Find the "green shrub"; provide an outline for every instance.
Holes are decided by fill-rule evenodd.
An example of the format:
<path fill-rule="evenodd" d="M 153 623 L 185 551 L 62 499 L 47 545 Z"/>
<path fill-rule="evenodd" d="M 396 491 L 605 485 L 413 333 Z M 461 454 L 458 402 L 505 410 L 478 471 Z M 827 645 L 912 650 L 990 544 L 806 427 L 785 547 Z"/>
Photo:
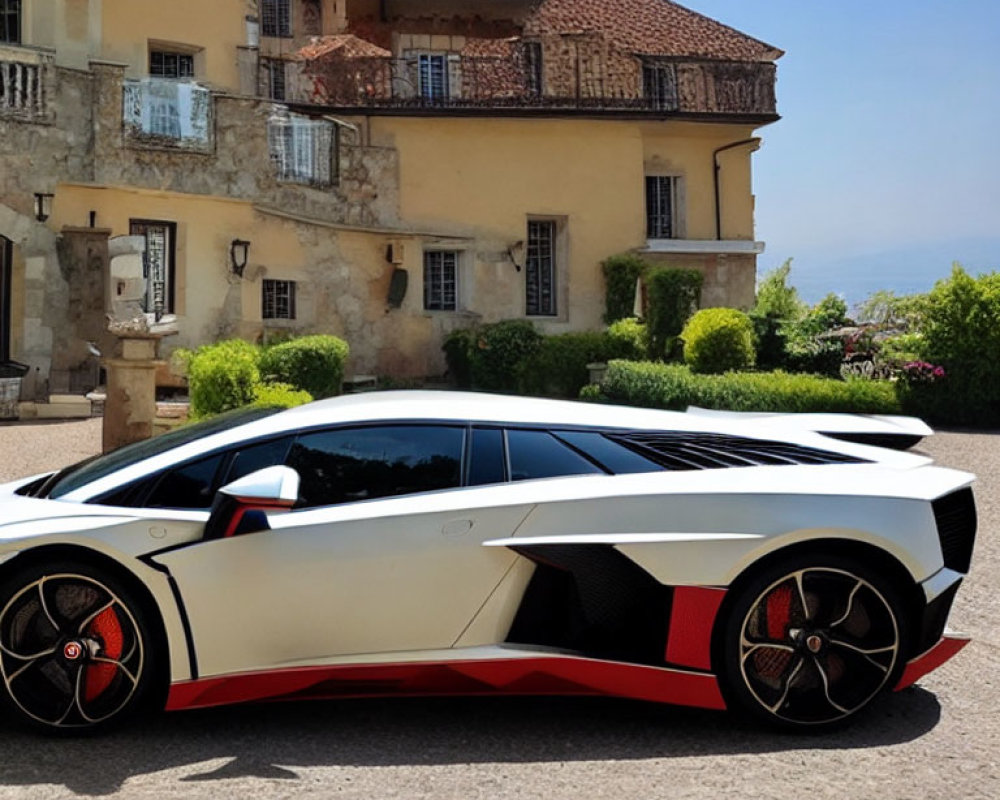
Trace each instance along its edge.
<path fill-rule="evenodd" d="M 735 309 L 727 308 L 711 308 L 698 311 L 688 322 L 681 334 L 684 345 L 684 360 L 695 373 L 717 373 L 749 367 L 755 363 L 754 334 L 753 325 L 748 315 Z"/>
<path fill-rule="evenodd" d="M 589 384 L 582 387 L 579 394 L 579 400 L 586 402 L 601 403 L 607 403 L 608 399 L 602 391 L 600 385 L 596 384 Z"/>
<path fill-rule="evenodd" d="M 659 269 L 647 274 L 647 321 L 649 336 L 649 356 L 654 359 L 665 359 L 671 357 L 674 343 L 687 321 L 698 307 L 704 275 L 694 270 L 672 269 Z"/>
<path fill-rule="evenodd" d="M 648 327 L 632 317 L 616 321 L 609 326 L 605 334 L 608 341 L 608 350 L 604 359 L 619 358 L 633 360 L 641 360 L 645 358 L 648 352 Z"/>
<path fill-rule="evenodd" d="M 521 320 L 507 320 L 483 326 L 478 331 L 471 357 L 472 384 L 477 388 L 488 391 L 512 392 L 517 390 L 519 382 L 519 366 L 537 351 L 543 337 L 530 322 Z"/>
<path fill-rule="evenodd" d="M 458 388 L 467 389 L 472 386 L 472 358 L 478 335 L 474 329 L 459 329 L 453 331 L 446 336 L 442 348 L 445 354 L 449 380 L 452 385 Z"/>
<path fill-rule="evenodd" d="M 944 423 L 1000 425 L 1000 373 L 995 359 L 1000 350 L 1000 273 L 990 273 L 973 279 L 956 263 L 949 278 L 938 282 L 929 294 L 923 312 L 921 336 L 919 341 L 920 355 L 925 361 L 944 368 L 944 378 L 911 388 L 901 381 L 901 395 L 908 410 Z"/>
<path fill-rule="evenodd" d="M 286 383 L 309 394 L 317 399 L 339 394 L 342 386 L 344 366 L 350 350 L 347 343 L 338 337 L 327 335 L 311 335 L 290 340 L 264 349 L 260 358 L 260 370 L 266 381 Z"/>
<path fill-rule="evenodd" d="M 253 405 L 260 406 L 289 408 L 310 402 L 314 399 L 308 392 L 296 389 L 291 385 L 283 383 L 266 383 L 255 386 Z"/>
<path fill-rule="evenodd" d="M 782 321 L 793 321 L 801 318 L 806 313 L 806 305 L 800 300 L 796 288 L 787 285 L 792 259 L 787 259 L 781 266 L 765 274 L 758 283 L 755 304 L 751 313 L 755 316 L 766 317 Z"/>
<path fill-rule="evenodd" d="M 192 418 L 200 418 L 250 404 L 255 401 L 255 390 L 260 382 L 258 363 L 260 353 L 259 348 L 243 340 L 232 339 L 200 347 L 187 357 L 187 370 Z"/>
<path fill-rule="evenodd" d="M 760 368 L 766 370 L 778 369 L 784 366 L 786 361 L 786 341 L 783 323 L 778 318 L 761 314 L 756 312 L 750 312 L 750 318 L 754 329 L 756 350 L 756 365 Z"/>
<path fill-rule="evenodd" d="M 528 395 L 573 398 L 578 397 L 581 388 L 589 382 L 588 363 L 606 361 L 609 356 L 611 341 L 604 332 L 573 332 L 545 337 L 535 352 L 518 366 L 519 392 Z"/>
<path fill-rule="evenodd" d="M 612 361 L 598 392 L 607 402 L 654 408 L 682 410 L 691 405 L 714 409 L 745 411 L 873 413 L 898 413 L 900 408 L 893 384 L 886 381 L 853 380 L 845 381 L 815 376 L 783 373 L 730 372 L 719 375 L 696 374 L 684 365 Z"/>
<path fill-rule="evenodd" d="M 635 303 L 637 281 L 647 267 L 646 262 L 636 255 L 627 253 L 613 256 L 602 262 L 602 270 L 605 278 L 606 296 L 606 310 L 603 321 L 609 325 L 622 319 L 633 316 Z"/>

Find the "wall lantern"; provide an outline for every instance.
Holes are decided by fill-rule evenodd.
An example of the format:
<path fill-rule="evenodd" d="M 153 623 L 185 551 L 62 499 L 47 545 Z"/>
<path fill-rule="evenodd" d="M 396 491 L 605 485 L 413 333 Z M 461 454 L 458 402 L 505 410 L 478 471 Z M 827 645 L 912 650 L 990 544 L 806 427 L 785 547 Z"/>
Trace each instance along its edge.
<path fill-rule="evenodd" d="M 52 202 L 54 195 L 50 193 L 34 193 L 35 210 L 35 214 L 37 222 L 45 222 L 49 217 L 51 213 Z"/>
<path fill-rule="evenodd" d="M 248 253 L 250 242 L 246 240 L 234 239 L 231 243 L 230 251 L 231 265 L 232 274 L 242 277 L 248 260 Z"/>

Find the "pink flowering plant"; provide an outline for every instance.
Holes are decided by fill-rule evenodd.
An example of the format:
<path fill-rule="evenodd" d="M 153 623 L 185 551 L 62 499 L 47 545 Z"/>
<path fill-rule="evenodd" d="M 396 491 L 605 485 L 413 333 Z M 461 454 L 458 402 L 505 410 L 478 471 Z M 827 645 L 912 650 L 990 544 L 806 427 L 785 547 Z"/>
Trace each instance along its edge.
<path fill-rule="evenodd" d="M 900 377 L 909 384 L 932 384 L 946 377 L 944 367 L 927 362 L 921 361 L 912 361 L 904 364 L 901 369 Z"/>

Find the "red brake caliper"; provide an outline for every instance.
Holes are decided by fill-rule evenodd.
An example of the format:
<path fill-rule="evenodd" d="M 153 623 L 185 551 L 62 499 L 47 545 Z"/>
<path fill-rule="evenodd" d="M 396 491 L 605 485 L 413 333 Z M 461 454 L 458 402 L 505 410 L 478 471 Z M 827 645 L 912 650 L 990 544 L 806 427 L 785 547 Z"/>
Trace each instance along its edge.
<path fill-rule="evenodd" d="M 103 641 L 102 656 L 116 661 L 122 654 L 124 637 L 118 618 L 113 609 L 109 607 L 99 614 L 87 628 L 86 635 Z M 91 702 L 107 689 L 114 678 L 117 669 L 116 665 L 105 663 L 94 663 L 87 667 L 85 691 L 85 701 Z"/>
<path fill-rule="evenodd" d="M 792 590 L 788 585 L 780 585 L 768 594 L 765 603 L 767 638 L 773 641 L 782 641 L 786 639 L 791 612 Z M 763 648 L 754 653 L 754 665 L 762 678 L 778 679 L 787 667 L 791 659 L 791 653 L 779 649 Z"/>

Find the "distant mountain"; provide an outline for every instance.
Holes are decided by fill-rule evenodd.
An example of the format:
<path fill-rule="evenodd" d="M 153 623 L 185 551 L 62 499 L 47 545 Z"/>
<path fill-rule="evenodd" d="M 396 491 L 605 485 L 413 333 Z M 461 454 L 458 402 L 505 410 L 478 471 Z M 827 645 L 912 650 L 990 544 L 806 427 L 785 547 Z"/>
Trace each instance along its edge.
<path fill-rule="evenodd" d="M 1000 270 L 1000 237 L 950 241 L 840 258 L 830 256 L 828 252 L 815 255 L 804 253 L 795 255 L 789 281 L 798 291 L 803 300 L 814 303 L 830 292 L 843 297 L 852 307 L 879 289 L 889 289 L 899 295 L 930 291 L 936 281 L 949 276 L 953 262 L 958 261 L 971 275 Z M 764 264 L 761 269 L 761 274 L 771 267 Z"/>

